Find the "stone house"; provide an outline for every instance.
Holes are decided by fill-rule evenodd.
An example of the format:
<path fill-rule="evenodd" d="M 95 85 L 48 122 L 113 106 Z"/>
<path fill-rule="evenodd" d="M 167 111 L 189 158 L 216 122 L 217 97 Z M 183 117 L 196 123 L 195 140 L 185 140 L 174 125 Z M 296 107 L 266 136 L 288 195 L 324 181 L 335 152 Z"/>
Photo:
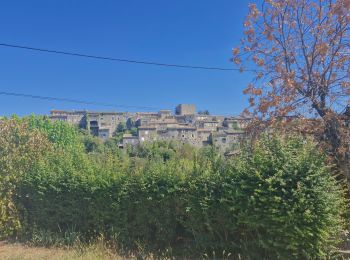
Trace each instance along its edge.
<path fill-rule="evenodd" d="M 223 153 L 234 150 L 238 149 L 242 140 L 245 138 L 245 132 L 242 130 L 223 130 L 225 131 L 214 132 L 212 133 L 210 138 L 213 145 L 213 146 L 217 148 Z"/>
<path fill-rule="evenodd" d="M 140 126 L 138 129 L 138 136 L 140 143 L 143 142 L 149 142 L 156 141 L 157 139 L 157 128 L 153 126 Z"/>
<path fill-rule="evenodd" d="M 120 145 L 124 147 L 128 145 L 137 145 L 144 142 L 152 142 L 157 140 L 170 141 L 176 141 L 184 144 L 187 143 L 199 147 L 209 145 L 213 145 L 223 152 L 230 150 L 240 142 L 241 138 L 244 138 L 244 128 L 250 120 L 240 117 L 230 117 L 218 115 L 202 115 L 196 114 L 196 109 L 195 105 L 185 104 L 181 104 L 176 107 L 176 112 L 174 115 L 171 110 L 161 110 L 157 112 L 138 112 L 134 113 L 126 112 L 72 111 L 52 110 L 50 116 L 51 120 L 56 120 L 65 121 L 75 126 L 87 129 L 91 135 L 97 136 L 104 140 L 110 138 L 118 130 L 118 126 L 122 123 L 130 130 L 137 128 L 137 132 L 133 135 L 129 134 L 124 134 Z"/>
<path fill-rule="evenodd" d="M 192 104 L 180 104 L 176 107 L 175 112 L 176 110 L 176 115 L 195 115 L 196 111 L 196 106 Z"/>
<path fill-rule="evenodd" d="M 68 122 L 68 123 L 79 127 L 83 125 L 86 112 L 87 111 L 73 111 L 55 110 L 51 110 L 50 119 L 54 121 L 63 121 Z"/>
<path fill-rule="evenodd" d="M 211 140 L 210 139 L 212 132 L 211 130 L 207 129 L 197 129 L 197 136 L 199 144 L 199 146 L 206 146 L 211 144 Z"/>
<path fill-rule="evenodd" d="M 110 130 L 109 128 L 99 128 L 98 133 L 98 137 L 99 137 L 104 140 L 106 140 L 111 137 L 112 133 L 111 135 Z"/>
<path fill-rule="evenodd" d="M 130 145 L 130 146 L 134 146 L 139 144 L 139 138 L 137 136 L 133 136 L 130 134 L 124 134 L 123 136 L 122 143 L 122 147 L 124 148 Z"/>

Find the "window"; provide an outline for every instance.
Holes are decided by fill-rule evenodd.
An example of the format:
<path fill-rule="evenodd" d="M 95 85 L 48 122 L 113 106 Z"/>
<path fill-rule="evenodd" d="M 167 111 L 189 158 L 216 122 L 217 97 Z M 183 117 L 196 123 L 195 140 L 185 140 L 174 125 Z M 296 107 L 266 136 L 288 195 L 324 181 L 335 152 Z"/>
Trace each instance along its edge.
<path fill-rule="evenodd" d="M 226 143 L 226 138 L 222 138 L 222 142 L 225 143 Z"/>
<path fill-rule="evenodd" d="M 183 139 L 185 136 L 183 133 L 182 135 Z"/>

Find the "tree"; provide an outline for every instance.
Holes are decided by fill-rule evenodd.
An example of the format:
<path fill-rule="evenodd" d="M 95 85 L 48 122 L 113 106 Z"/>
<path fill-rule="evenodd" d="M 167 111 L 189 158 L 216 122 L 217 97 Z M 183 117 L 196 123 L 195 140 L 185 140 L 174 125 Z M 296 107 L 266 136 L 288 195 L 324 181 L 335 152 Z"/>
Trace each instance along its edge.
<path fill-rule="evenodd" d="M 103 145 L 103 143 L 101 139 L 100 138 L 89 135 L 87 135 L 82 137 L 82 143 L 84 144 L 85 150 L 88 153 L 97 152 L 101 150 Z"/>
<path fill-rule="evenodd" d="M 210 115 L 210 114 L 209 110 L 202 110 L 197 113 L 200 115 Z"/>
<path fill-rule="evenodd" d="M 126 123 L 126 127 L 129 129 L 133 127 L 135 127 L 135 120 L 131 118 L 128 118 L 127 122 Z"/>
<path fill-rule="evenodd" d="M 137 127 L 131 127 L 128 132 L 134 136 L 137 136 L 138 131 Z"/>
<path fill-rule="evenodd" d="M 117 132 L 120 133 L 124 133 L 127 129 L 126 123 L 124 122 L 120 122 L 117 127 Z"/>
<path fill-rule="evenodd" d="M 253 71 L 255 79 L 245 88 L 244 93 L 249 95 L 250 109 L 247 110 L 261 120 L 268 119 L 272 124 L 276 119 L 288 116 L 305 117 L 317 122 L 311 130 L 319 136 L 329 154 L 341 164 L 349 159 L 349 134 L 348 127 L 350 120 L 349 98 L 350 90 L 350 0 L 264 0 L 260 9 L 254 4 L 249 4 L 249 13 L 244 23 L 245 29 L 243 38 L 239 47 L 233 49 L 233 60 L 243 71 L 249 66 L 258 67 Z"/>

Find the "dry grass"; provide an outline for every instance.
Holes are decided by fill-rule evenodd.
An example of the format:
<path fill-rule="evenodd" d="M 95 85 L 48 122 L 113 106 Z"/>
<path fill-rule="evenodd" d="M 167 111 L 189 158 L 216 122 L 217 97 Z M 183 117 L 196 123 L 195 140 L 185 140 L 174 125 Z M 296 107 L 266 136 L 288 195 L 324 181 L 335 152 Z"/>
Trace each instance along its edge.
<path fill-rule="evenodd" d="M 103 247 L 98 245 L 93 245 L 83 249 L 83 250 L 74 249 L 74 248 L 69 249 L 51 248 L 36 247 L 32 247 L 25 245 L 17 243 L 0 242 L 0 259 L 3 260 L 68 260 L 104 260 L 127 259 L 115 254 Z"/>

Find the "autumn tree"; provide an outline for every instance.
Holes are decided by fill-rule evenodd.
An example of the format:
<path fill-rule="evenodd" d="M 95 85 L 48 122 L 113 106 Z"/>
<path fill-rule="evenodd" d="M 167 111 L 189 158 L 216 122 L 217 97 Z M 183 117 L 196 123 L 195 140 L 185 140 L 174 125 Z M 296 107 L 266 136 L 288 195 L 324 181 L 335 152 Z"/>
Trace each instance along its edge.
<path fill-rule="evenodd" d="M 261 7 L 254 4 L 249 4 L 249 12 L 244 23 L 244 36 L 239 47 L 233 49 L 233 60 L 243 71 L 253 68 L 254 77 L 251 83 L 245 88 L 244 93 L 249 95 L 250 106 L 249 111 L 262 121 L 274 123 L 277 119 L 293 116 L 307 118 L 309 122 L 314 122 L 311 130 L 318 133 L 321 140 L 329 154 L 341 165 L 349 159 L 349 144 L 350 138 L 348 130 L 350 119 L 350 108 L 349 104 L 350 84 L 350 0 L 263 0 Z"/>

